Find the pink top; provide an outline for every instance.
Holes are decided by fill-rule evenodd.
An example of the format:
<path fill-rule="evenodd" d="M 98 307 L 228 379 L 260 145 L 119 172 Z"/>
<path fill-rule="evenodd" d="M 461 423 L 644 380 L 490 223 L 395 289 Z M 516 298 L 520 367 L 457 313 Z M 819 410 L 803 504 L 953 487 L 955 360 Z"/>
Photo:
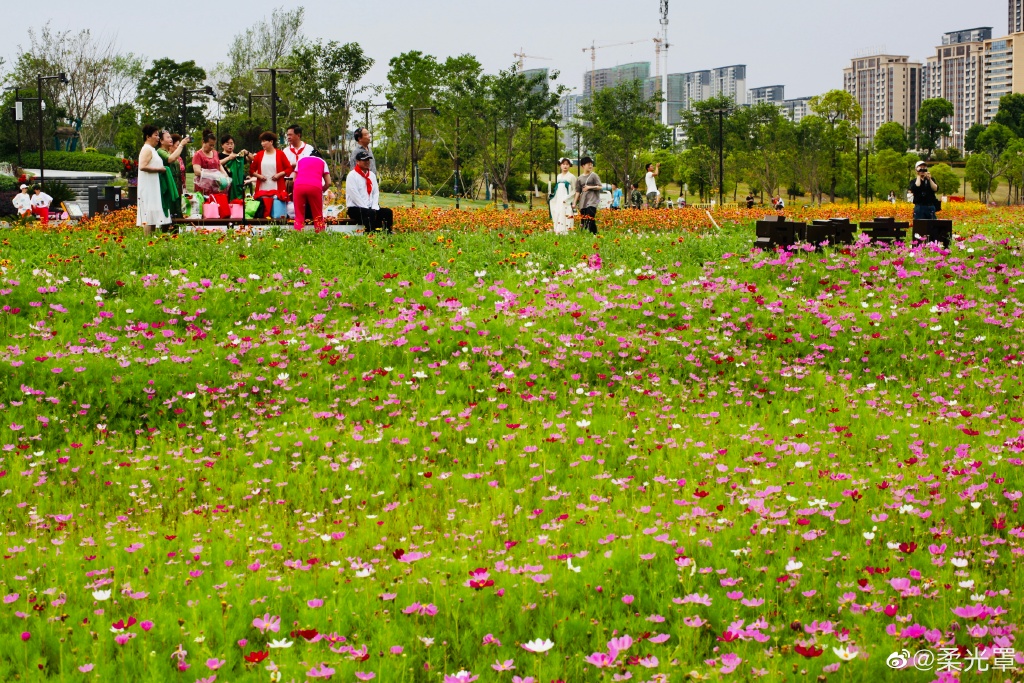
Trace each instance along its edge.
<path fill-rule="evenodd" d="M 208 156 L 200 149 L 194 153 L 192 160 L 192 165 L 199 165 L 201 169 L 212 170 L 220 170 L 220 162 L 219 157 L 216 151 L 212 152 L 212 156 Z M 196 176 L 195 180 L 198 181 L 200 177 Z M 193 188 L 198 191 L 198 187 Z"/>
<path fill-rule="evenodd" d="M 294 181 L 294 186 L 310 186 L 321 189 L 323 185 L 322 178 L 327 169 L 324 160 L 320 158 L 311 156 L 299 159 Z"/>

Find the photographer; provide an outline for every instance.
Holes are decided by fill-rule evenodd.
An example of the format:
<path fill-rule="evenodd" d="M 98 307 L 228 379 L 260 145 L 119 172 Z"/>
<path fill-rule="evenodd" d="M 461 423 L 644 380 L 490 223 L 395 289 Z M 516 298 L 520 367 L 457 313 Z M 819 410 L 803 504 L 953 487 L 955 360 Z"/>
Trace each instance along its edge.
<path fill-rule="evenodd" d="M 937 185 L 932 178 L 925 161 L 918 161 L 915 167 L 917 177 L 909 185 L 909 192 L 913 195 L 914 211 L 913 215 L 914 219 L 925 219 L 932 220 L 936 219 L 936 212 L 939 207 L 939 202 L 936 196 Z"/>

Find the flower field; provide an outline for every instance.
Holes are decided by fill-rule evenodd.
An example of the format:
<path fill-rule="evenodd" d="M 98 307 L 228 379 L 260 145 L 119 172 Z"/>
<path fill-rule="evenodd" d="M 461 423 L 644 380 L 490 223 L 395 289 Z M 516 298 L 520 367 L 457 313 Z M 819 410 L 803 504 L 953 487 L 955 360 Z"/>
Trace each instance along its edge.
<path fill-rule="evenodd" d="M 141 236 L 128 212 L 50 232 L 21 228 L 0 232 L 0 489 L 4 500 L 0 619 L 0 681 L 365 681 L 446 683 L 731 680 L 841 681 L 1022 680 L 1024 648 L 1018 641 L 1024 573 L 1024 417 L 1022 376 L 1024 309 L 1019 209 L 966 205 L 943 212 L 957 221 L 954 245 L 751 252 L 753 211 L 718 212 L 716 231 L 701 211 L 603 213 L 602 235 L 550 235 L 543 213 L 396 211 L 396 235 Z M 871 204 L 855 220 L 893 213 Z M 810 209 L 786 212 L 800 220 L 830 213 Z"/>

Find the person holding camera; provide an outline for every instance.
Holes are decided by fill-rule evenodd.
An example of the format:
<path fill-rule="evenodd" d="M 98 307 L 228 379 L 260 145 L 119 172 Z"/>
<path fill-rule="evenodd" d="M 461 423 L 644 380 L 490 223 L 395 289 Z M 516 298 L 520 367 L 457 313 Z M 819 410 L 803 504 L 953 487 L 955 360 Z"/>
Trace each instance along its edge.
<path fill-rule="evenodd" d="M 936 195 L 938 188 L 929 171 L 927 165 L 924 161 L 918 161 L 915 167 L 916 177 L 910 184 L 908 189 L 913 198 L 914 208 L 913 219 L 936 220 L 936 213 L 940 205 Z"/>

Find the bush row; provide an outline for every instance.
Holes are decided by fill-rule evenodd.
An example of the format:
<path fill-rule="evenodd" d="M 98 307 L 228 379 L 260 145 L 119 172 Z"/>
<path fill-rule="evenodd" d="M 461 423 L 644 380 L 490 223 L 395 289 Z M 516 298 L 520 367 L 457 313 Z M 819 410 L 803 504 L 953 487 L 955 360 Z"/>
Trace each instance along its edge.
<path fill-rule="evenodd" d="M 64 170 L 90 172 L 99 172 L 119 174 L 123 169 L 122 160 L 116 157 L 95 153 L 46 151 L 44 158 L 46 168 L 56 170 Z M 27 166 L 31 167 L 38 164 L 38 153 L 23 154 L 22 162 Z M 16 164 L 18 157 L 9 155 L 0 160 Z"/>

